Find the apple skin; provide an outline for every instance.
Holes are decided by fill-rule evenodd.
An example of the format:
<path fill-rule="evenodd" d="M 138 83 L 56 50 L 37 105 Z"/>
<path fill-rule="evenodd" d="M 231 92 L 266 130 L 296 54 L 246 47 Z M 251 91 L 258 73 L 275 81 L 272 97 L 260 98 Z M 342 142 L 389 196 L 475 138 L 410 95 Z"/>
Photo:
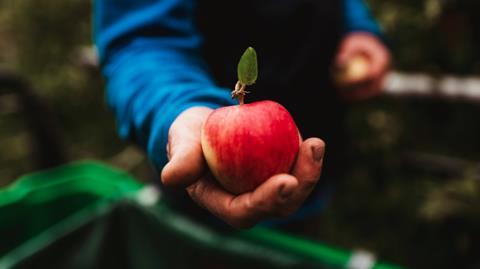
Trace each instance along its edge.
<path fill-rule="evenodd" d="M 239 194 L 251 191 L 273 175 L 281 173 L 289 173 L 296 158 L 301 140 L 297 127 L 290 113 L 281 105 L 272 101 L 261 101 L 252 103 L 219 108 L 212 112 L 207 119 L 202 128 L 201 143 L 203 152 L 208 165 L 213 175 L 226 190 L 234 194 Z"/>
<path fill-rule="evenodd" d="M 364 56 L 360 55 L 357 55 L 347 62 L 346 65 L 338 69 L 335 74 L 334 78 L 337 84 L 342 87 L 349 86 L 347 85 L 357 83 L 367 78 L 370 64 L 368 59 Z"/>

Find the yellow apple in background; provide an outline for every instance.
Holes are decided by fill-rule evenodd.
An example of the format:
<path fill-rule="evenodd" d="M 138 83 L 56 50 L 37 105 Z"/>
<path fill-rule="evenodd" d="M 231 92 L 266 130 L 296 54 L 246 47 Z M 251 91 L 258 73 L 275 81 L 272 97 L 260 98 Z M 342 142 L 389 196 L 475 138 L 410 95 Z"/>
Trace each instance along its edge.
<path fill-rule="evenodd" d="M 351 86 L 357 83 L 361 82 L 367 78 L 370 64 L 368 58 L 362 55 L 358 55 L 353 57 L 343 66 L 337 68 L 334 73 L 334 79 L 337 85 L 341 87 L 346 87 Z"/>

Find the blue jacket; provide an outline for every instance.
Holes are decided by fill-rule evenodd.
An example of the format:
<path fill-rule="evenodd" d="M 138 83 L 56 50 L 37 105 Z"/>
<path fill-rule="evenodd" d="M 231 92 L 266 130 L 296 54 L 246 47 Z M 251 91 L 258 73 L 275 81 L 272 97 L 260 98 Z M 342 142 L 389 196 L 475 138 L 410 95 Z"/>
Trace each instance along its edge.
<path fill-rule="evenodd" d="M 166 162 L 166 147 L 168 130 L 173 120 L 185 109 L 195 106 L 206 106 L 212 108 L 234 104 L 230 96 L 230 90 L 217 87 L 212 78 L 206 70 L 206 65 L 200 55 L 201 35 L 196 29 L 193 18 L 196 1 L 192 0 L 96 0 L 95 5 L 94 31 L 96 46 L 100 57 L 103 73 L 106 78 L 107 86 L 106 94 L 108 103 L 116 115 L 119 133 L 122 138 L 136 141 L 144 148 L 156 168 L 161 169 Z M 377 34 L 381 31 L 362 0 L 344 0 L 344 32 L 363 31 Z"/>

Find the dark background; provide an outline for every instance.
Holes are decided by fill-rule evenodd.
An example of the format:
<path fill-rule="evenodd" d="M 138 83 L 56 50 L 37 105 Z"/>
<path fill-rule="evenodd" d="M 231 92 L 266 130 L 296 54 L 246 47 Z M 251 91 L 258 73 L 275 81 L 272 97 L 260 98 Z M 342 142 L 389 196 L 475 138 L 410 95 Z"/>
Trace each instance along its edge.
<path fill-rule="evenodd" d="M 480 268 L 480 262 L 480 121 L 480 104 L 468 101 L 428 98 L 395 98 L 385 96 L 365 102 L 352 104 L 348 114 L 348 126 L 353 142 L 352 151 L 355 161 L 346 179 L 339 184 L 334 200 L 322 219 L 320 240 L 349 249 L 363 248 L 373 251 L 382 259 L 419 268 Z M 31 157 L 75 160 L 89 158 L 99 159 L 129 171 L 142 180 L 148 179 L 152 173 L 142 152 L 117 138 L 113 116 L 105 106 L 102 79 L 91 59 L 91 3 L 84 0 L 51 0 L 47 1 L 5 0 L 0 2 L 0 70 L 12 72 L 28 79 L 33 87 L 33 91 L 52 112 L 50 131 L 58 137 L 50 147 L 61 146 L 65 153 L 49 156 L 35 155 L 35 138 L 25 120 L 26 111 L 16 91 L 0 90 L 0 186 L 5 186 L 21 175 L 39 169 L 41 165 Z M 444 1 L 440 0 L 370 0 L 370 5 L 384 28 L 394 59 L 394 69 L 404 72 L 424 72 L 434 77 L 442 77 L 448 74 L 461 77 L 480 75 L 480 17 L 476 14 L 480 8 L 480 2 L 475 0 Z"/>

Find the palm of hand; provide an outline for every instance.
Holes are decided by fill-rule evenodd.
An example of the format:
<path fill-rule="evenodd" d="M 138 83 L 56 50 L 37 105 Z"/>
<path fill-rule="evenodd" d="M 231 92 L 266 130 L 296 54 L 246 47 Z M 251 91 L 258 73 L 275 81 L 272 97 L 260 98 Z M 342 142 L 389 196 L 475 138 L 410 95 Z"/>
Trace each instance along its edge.
<path fill-rule="evenodd" d="M 212 177 L 208 170 L 203 154 L 200 141 L 201 128 L 203 123 L 213 110 L 203 107 L 193 107 L 180 114 L 170 128 L 167 149 L 169 162 L 162 171 L 161 180 L 167 186 L 180 186 L 185 187 L 191 198 L 200 206 L 204 208 L 234 227 L 241 228 L 249 228 L 265 218 L 274 217 L 285 217 L 292 213 L 299 207 L 312 191 L 320 176 L 323 160 L 325 145 L 323 141 L 317 138 L 309 138 L 301 144 L 298 156 L 291 174 L 282 174 L 274 175 L 253 191 L 236 196 L 229 193 L 219 186 Z"/>

